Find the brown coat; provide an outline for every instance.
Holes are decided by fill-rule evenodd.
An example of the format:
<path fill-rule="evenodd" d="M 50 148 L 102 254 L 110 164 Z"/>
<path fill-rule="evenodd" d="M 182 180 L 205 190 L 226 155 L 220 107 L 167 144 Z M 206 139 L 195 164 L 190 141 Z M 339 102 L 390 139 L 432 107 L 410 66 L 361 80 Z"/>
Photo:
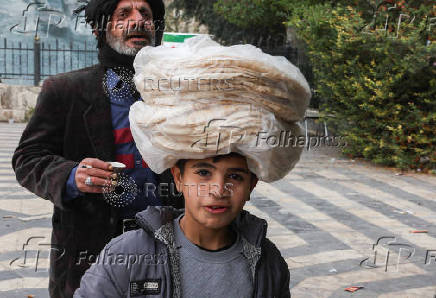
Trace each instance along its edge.
<path fill-rule="evenodd" d="M 102 84 L 104 69 L 100 64 L 87 68 L 64 74 L 56 75 L 45 80 L 33 115 L 22 135 L 20 142 L 13 156 L 12 163 L 18 181 L 21 185 L 42 198 L 52 201 L 54 205 L 52 240 L 52 247 L 50 259 L 50 277 L 49 288 L 51 297 L 72 297 L 74 291 L 79 285 L 81 277 L 90 266 L 82 261 L 85 254 L 90 262 L 112 238 L 119 235 L 121 231 L 117 209 L 109 206 L 100 194 L 89 194 L 66 203 L 63 199 L 66 182 L 71 171 L 82 160 L 87 157 L 93 157 L 106 161 L 115 160 L 115 149 L 112 126 L 110 101 L 104 94 Z M 164 200 L 164 205 L 183 207 L 183 199 L 167 196 Z M 159 176 L 159 182 L 170 183 L 171 176 L 168 171 Z"/>

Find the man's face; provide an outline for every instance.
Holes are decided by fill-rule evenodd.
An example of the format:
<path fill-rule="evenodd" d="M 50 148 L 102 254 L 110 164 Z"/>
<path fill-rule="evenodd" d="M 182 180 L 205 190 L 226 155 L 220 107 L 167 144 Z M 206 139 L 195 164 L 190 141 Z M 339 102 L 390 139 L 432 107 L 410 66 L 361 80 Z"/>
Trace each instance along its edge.
<path fill-rule="evenodd" d="M 152 11 L 150 6 L 145 0 L 120 0 L 112 15 L 106 31 L 106 39 L 108 44 L 119 53 L 133 56 L 137 54 L 142 47 L 147 46 L 154 46 L 155 34 Z"/>
<path fill-rule="evenodd" d="M 220 229 L 225 228 L 235 219 L 249 199 L 250 194 L 256 184 L 257 180 L 248 169 L 245 157 L 234 155 L 230 155 L 213 162 L 213 158 L 198 160 L 189 160 L 185 163 L 183 176 L 178 167 L 173 167 L 172 171 L 178 190 L 183 192 L 185 200 L 185 216 L 191 223 L 195 223 L 196 226 L 211 229 Z"/>

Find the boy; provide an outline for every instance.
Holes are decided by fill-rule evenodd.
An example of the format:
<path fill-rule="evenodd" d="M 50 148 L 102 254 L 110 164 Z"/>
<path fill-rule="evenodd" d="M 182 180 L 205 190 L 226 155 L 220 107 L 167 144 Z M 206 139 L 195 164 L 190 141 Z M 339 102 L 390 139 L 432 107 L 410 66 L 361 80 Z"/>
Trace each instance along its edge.
<path fill-rule="evenodd" d="M 183 193 L 185 200 L 185 210 L 177 210 L 170 207 L 150 207 L 146 210 L 137 214 L 136 218 L 141 229 L 130 231 L 112 240 L 101 253 L 97 261 L 86 273 L 73 297 L 131 297 L 153 295 L 157 297 L 290 297 L 289 286 L 289 271 L 286 263 L 273 243 L 265 237 L 267 226 L 266 221 L 248 213 L 243 208 L 258 180 L 256 176 L 248 170 L 246 158 L 236 153 L 212 157 L 213 158 L 181 160 L 171 169 L 178 191 Z"/>
<path fill-rule="evenodd" d="M 242 210 L 258 180 L 270 182 L 283 178 L 298 161 L 302 148 L 279 145 L 277 141 L 286 139 L 287 135 L 302 135 L 297 122 L 303 120 L 310 96 L 310 88 L 300 71 L 283 57 L 274 57 L 263 53 L 252 45 L 224 47 L 205 36 L 189 39 L 179 48 L 166 48 L 146 47 L 135 58 L 135 82 L 143 100 L 131 106 L 129 117 L 132 136 L 144 160 L 153 172 L 160 173 L 170 167 L 178 190 L 184 194 L 185 209 L 177 210 L 170 207 L 150 207 L 136 216 L 140 229 L 128 232 L 110 242 L 83 278 L 74 297 L 132 297 L 153 295 L 157 297 L 259 298 L 290 297 L 288 267 L 278 250 L 266 237 L 267 222 Z M 160 83 L 175 78 L 190 78 L 197 79 L 197 90 L 185 81 L 178 90 L 148 88 L 144 82 L 153 81 Z M 208 83 L 218 79 L 232 82 L 232 88 L 223 89 L 209 88 Z M 258 142 L 261 133 L 266 142 Z"/>

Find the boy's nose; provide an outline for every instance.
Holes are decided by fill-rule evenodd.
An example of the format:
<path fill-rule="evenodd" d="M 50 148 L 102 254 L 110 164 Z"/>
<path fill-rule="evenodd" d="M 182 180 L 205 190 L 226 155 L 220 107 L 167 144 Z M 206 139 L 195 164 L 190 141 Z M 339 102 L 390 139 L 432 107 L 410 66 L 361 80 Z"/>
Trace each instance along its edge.
<path fill-rule="evenodd" d="M 211 194 L 217 199 L 221 199 L 227 197 L 229 197 L 231 193 L 230 194 L 230 189 L 228 185 L 230 183 L 226 183 L 224 179 L 217 179 L 211 186 Z"/>

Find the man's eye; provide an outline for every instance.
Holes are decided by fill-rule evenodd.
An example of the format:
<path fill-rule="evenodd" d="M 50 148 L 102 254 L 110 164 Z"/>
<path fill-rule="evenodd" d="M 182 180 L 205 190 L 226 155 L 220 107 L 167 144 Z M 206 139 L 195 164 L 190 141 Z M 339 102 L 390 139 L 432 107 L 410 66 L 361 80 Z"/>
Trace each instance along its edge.
<path fill-rule="evenodd" d="M 151 18 L 151 16 L 150 12 L 146 9 L 140 9 L 139 11 L 144 18 L 147 18 L 145 19 Z"/>
<path fill-rule="evenodd" d="M 195 173 L 203 177 L 208 176 L 210 173 L 210 171 L 206 170 L 199 170 Z"/>

